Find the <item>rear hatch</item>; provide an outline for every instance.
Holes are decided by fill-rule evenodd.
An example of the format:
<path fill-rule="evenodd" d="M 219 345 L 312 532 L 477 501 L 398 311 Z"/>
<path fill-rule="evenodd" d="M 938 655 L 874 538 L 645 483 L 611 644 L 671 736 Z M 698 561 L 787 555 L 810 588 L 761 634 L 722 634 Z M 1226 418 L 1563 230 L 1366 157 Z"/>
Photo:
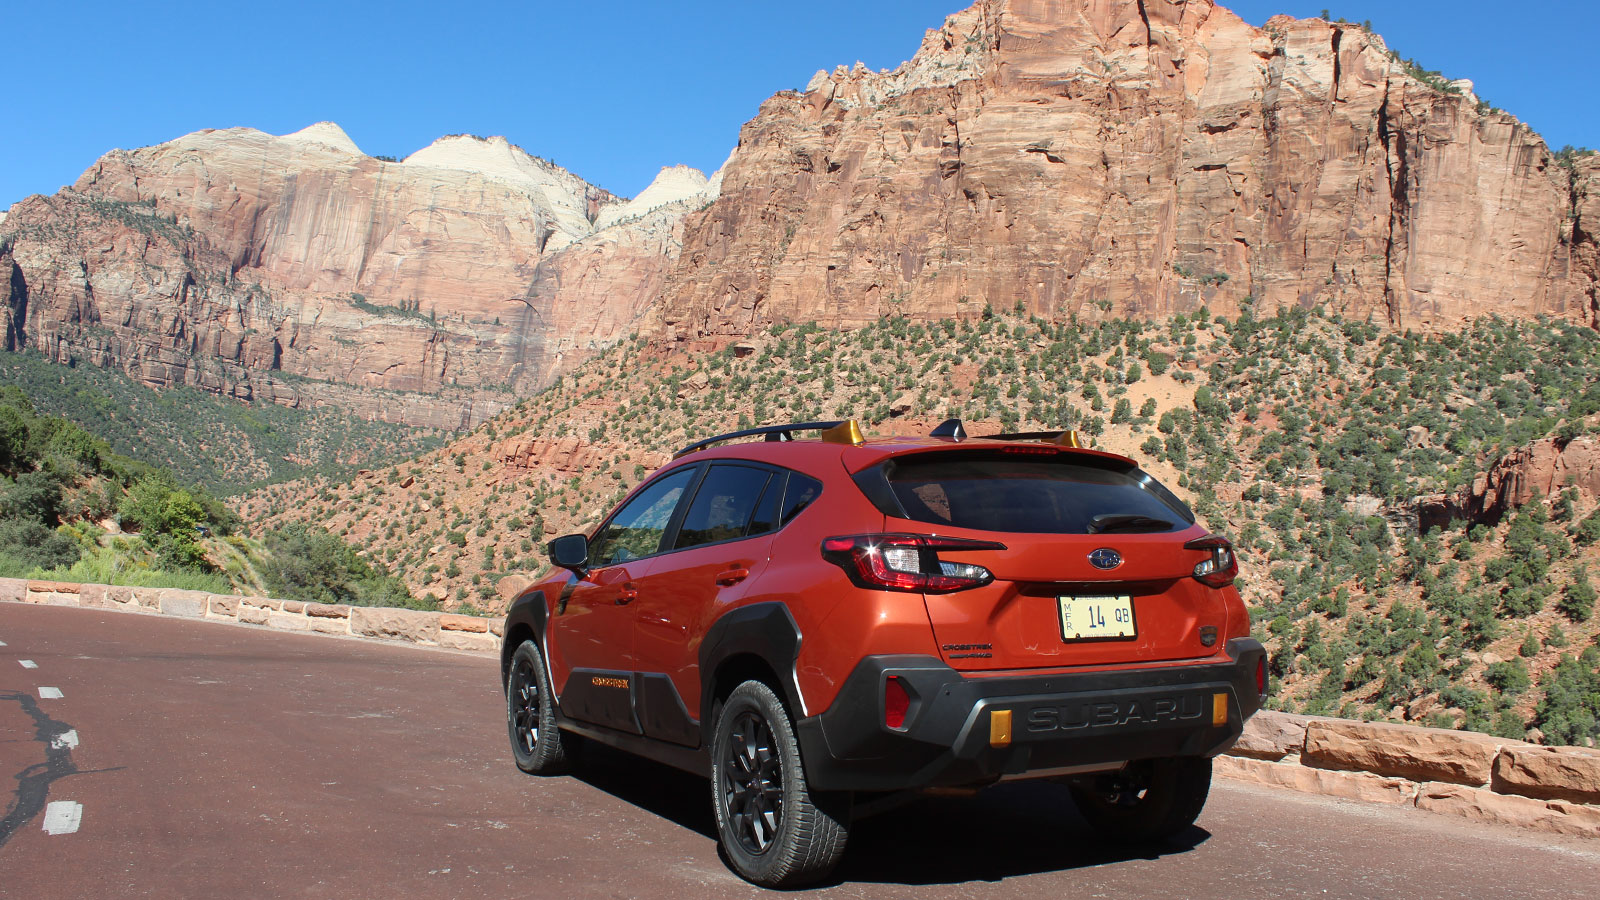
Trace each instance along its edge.
<path fill-rule="evenodd" d="M 1201 584 L 1192 573 L 1209 552 L 1184 548 L 1188 541 L 1207 535 L 1184 504 L 1155 480 L 1123 458 L 1036 445 L 1021 445 L 916 453 L 897 456 L 856 478 L 886 510 L 885 530 L 997 542 L 1005 549 L 940 550 L 939 560 L 984 566 L 993 576 L 992 583 L 951 593 L 923 595 L 942 657 L 953 667 L 969 671 L 1155 662 L 1207 657 L 1218 649 L 1201 643 L 1201 628 L 1227 634 L 1225 591 Z"/>

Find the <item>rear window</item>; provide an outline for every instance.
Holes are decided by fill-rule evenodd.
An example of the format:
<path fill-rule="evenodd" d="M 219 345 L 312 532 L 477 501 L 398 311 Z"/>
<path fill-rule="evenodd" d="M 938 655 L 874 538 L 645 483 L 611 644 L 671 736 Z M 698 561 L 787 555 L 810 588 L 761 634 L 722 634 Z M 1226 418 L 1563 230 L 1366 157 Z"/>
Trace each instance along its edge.
<path fill-rule="evenodd" d="M 932 455 L 892 460 L 883 472 L 907 518 L 931 524 L 1001 532 L 1075 534 L 1165 532 L 1189 527 L 1194 518 L 1185 505 L 1151 477 L 1136 469 L 1126 471 L 1074 461 Z"/>

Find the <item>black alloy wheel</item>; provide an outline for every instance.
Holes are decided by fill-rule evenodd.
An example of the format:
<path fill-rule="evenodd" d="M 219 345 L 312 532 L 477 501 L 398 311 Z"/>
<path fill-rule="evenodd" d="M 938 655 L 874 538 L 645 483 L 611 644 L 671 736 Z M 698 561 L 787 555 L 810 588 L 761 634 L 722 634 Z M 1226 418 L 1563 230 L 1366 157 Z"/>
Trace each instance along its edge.
<path fill-rule="evenodd" d="M 540 694 L 537 675 L 531 659 L 525 656 L 519 656 L 513 666 L 509 690 L 510 696 L 511 732 L 520 755 L 532 756 L 537 748 L 540 720 Z"/>
<path fill-rule="evenodd" d="M 563 734 L 557 726 L 553 698 L 543 660 L 535 643 L 527 640 L 518 647 L 512 659 L 506 685 L 508 731 L 516 764 L 522 771 L 532 774 L 556 774 L 566 770 L 572 758 L 576 737 Z"/>
<path fill-rule="evenodd" d="M 743 878 L 763 887 L 793 887 L 823 879 L 834 868 L 843 853 L 848 836 L 851 796 L 838 792 L 814 792 L 809 789 L 797 739 L 787 708 L 771 686 L 753 679 L 739 684 L 713 712 L 711 789 L 720 845 L 730 866 Z"/>
<path fill-rule="evenodd" d="M 739 714 L 734 721 L 722 768 L 725 812 L 743 849 L 754 857 L 769 850 L 782 824 L 783 806 L 783 777 L 782 764 L 774 747 L 772 731 L 765 719 L 751 710 Z"/>

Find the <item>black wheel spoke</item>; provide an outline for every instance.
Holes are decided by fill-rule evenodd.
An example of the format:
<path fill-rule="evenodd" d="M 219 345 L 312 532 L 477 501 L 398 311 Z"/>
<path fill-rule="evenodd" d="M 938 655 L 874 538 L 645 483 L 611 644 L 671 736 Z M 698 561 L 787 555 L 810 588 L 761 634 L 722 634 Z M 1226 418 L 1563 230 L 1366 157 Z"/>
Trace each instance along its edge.
<path fill-rule="evenodd" d="M 724 811 L 731 830 L 745 851 L 757 855 L 766 852 L 773 844 L 782 826 L 783 771 L 781 758 L 777 752 L 770 725 L 764 717 L 753 711 L 739 713 L 730 728 L 723 763 Z"/>
<path fill-rule="evenodd" d="M 517 701 L 513 716 L 513 720 L 517 733 L 518 744 L 525 753 L 532 754 L 537 746 L 541 715 L 537 675 L 528 661 L 520 659 L 513 673 L 512 692 Z"/>

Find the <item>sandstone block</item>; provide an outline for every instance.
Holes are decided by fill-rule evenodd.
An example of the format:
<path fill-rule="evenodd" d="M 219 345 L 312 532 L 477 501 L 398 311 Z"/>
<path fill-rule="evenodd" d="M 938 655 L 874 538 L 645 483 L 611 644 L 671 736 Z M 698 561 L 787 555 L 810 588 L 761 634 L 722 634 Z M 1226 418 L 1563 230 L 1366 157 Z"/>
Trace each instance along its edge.
<path fill-rule="evenodd" d="M 305 612 L 306 603 L 299 601 L 285 600 L 281 602 L 281 608 L 283 612 L 290 613 L 300 614 Z"/>
<path fill-rule="evenodd" d="M 323 619 L 348 619 L 350 615 L 350 607 L 342 605 L 312 603 L 308 603 L 303 606 L 306 616 Z M 341 623 L 340 628 L 341 633 L 345 628 Z"/>
<path fill-rule="evenodd" d="M 28 592 L 75 594 L 79 593 L 80 585 L 76 583 L 34 580 L 28 582 L 27 588 Z"/>
<path fill-rule="evenodd" d="M 486 654 L 498 654 L 500 643 L 499 639 L 486 633 L 474 633 L 458 631 L 441 631 L 439 635 L 439 646 L 444 648 L 469 651 Z"/>
<path fill-rule="evenodd" d="M 8 578 L 0 578 L 0 602 L 22 602 L 26 600 L 28 582 L 24 579 Z"/>
<path fill-rule="evenodd" d="M 92 608 L 105 609 L 112 607 L 107 597 L 107 586 L 98 584 L 84 584 L 80 586 L 79 599 L 79 605 L 86 608 Z"/>
<path fill-rule="evenodd" d="M 243 598 L 236 595 L 211 595 L 208 604 L 208 615 L 216 617 L 233 618 L 238 618 L 240 604 Z"/>
<path fill-rule="evenodd" d="M 358 607 L 352 609 L 350 624 L 352 634 L 430 644 L 437 643 L 439 638 L 439 614 L 413 610 L 373 607 Z"/>
<path fill-rule="evenodd" d="M 1229 755 L 1249 757 L 1267 760 L 1279 760 L 1288 755 L 1301 753 L 1304 748 L 1307 725 L 1312 721 L 1311 717 L 1266 710 L 1262 710 L 1249 719 L 1246 723 L 1239 741 L 1228 751 Z"/>
<path fill-rule="evenodd" d="M 268 611 L 266 624 L 273 629 L 289 631 L 310 631 L 310 620 L 305 616 L 292 613 L 276 611 Z"/>
<path fill-rule="evenodd" d="M 503 638 L 504 632 L 504 619 L 489 619 L 489 633 Z"/>
<path fill-rule="evenodd" d="M 349 622 L 348 617 L 335 618 L 307 616 L 305 620 L 308 624 L 310 631 L 321 634 L 344 635 L 349 634 Z"/>
<path fill-rule="evenodd" d="M 1349 772 L 1313 768 L 1295 764 L 1273 762 L 1257 759 L 1222 756 L 1214 759 L 1214 772 L 1219 776 L 1270 786 L 1360 801 L 1394 804 L 1411 804 L 1416 797 L 1417 785 L 1405 779 L 1384 777 L 1365 772 Z"/>
<path fill-rule="evenodd" d="M 204 617 L 211 595 L 206 592 L 168 589 L 160 593 L 159 608 L 161 614 L 188 617 Z"/>
<path fill-rule="evenodd" d="M 1522 827 L 1557 833 L 1600 838 L 1600 808 L 1573 804 L 1558 800 L 1540 800 L 1518 796 L 1500 794 L 1490 790 L 1473 788 L 1455 784 L 1427 783 L 1422 786 L 1417 799 L 1417 808 L 1463 817 L 1473 821 Z"/>
<path fill-rule="evenodd" d="M 238 614 L 240 621 L 249 624 L 265 625 L 269 623 L 270 615 L 281 608 L 281 604 L 277 601 L 268 598 L 254 597 L 241 597 Z"/>
<path fill-rule="evenodd" d="M 488 620 L 484 618 L 451 614 L 440 614 L 439 621 L 441 632 L 454 632 L 487 633 Z"/>
<path fill-rule="evenodd" d="M 129 607 L 145 611 L 160 612 L 160 599 L 164 589 L 156 588 L 135 587 L 131 589 Z"/>
<path fill-rule="evenodd" d="M 1366 771 L 1381 775 L 1405 777 L 1420 781 L 1438 781 L 1472 785 L 1488 785 L 1495 757 L 1503 746 L 1521 743 L 1483 734 L 1383 723 L 1367 723 L 1330 719 L 1318 719 L 1308 723 L 1303 761 L 1322 768 Z"/>
<path fill-rule="evenodd" d="M 134 593 L 134 588 L 126 586 L 107 586 L 104 593 L 105 600 L 110 608 L 125 610 L 138 609 L 139 605 Z"/>
<path fill-rule="evenodd" d="M 1505 748 L 1497 758 L 1494 769 L 1494 790 L 1503 793 L 1512 793 L 1540 799 L 1557 799 L 1600 804 L 1600 751 L 1570 747 L 1515 746 Z"/>

